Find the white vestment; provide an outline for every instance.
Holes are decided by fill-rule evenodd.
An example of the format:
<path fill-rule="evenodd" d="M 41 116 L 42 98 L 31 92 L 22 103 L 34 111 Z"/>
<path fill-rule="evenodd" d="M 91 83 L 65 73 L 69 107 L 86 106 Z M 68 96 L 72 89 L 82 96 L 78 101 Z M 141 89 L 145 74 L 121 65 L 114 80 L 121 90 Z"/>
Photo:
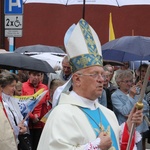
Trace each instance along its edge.
<path fill-rule="evenodd" d="M 60 98 L 59 105 L 54 108 L 49 117 L 46 123 L 41 136 L 37 150 L 84 150 L 85 144 L 95 140 L 97 138 L 95 133 L 85 114 L 83 112 L 78 106 L 87 108 L 87 104 L 82 101 L 78 99 L 74 96 L 70 94 L 71 95 L 69 95 L 62 93 Z M 117 119 L 115 115 L 112 111 L 101 105 L 96 101 L 95 102 L 95 106 L 100 108 L 100 109 L 106 117 L 110 124 L 111 125 L 116 137 L 118 146 L 119 148 L 119 137 L 120 127 L 118 123 Z"/>

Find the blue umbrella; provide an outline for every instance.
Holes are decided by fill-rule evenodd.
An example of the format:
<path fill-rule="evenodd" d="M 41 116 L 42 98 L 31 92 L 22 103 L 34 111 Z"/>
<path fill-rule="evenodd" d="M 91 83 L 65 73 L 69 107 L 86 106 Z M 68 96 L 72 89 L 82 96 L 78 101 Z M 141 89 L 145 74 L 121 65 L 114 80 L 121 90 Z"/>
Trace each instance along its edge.
<path fill-rule="evenodd" d="M 150 60 L 150 37 L 138 36 L 123 36 L 123 37 L 116 39 L 106 43 L 107 44 L 102 45 L 102 52 L 103 58 L 107 60 L 111 60 L 123 62 L 127 61 L 146 60 Z"/>

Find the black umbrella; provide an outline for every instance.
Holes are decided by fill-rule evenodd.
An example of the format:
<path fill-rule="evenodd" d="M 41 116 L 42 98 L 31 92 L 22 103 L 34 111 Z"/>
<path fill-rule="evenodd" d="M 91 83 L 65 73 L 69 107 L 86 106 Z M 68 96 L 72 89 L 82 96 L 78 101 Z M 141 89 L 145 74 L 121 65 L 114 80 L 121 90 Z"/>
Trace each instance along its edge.
<path fill-rule="evenodd" d="M 45 61 L 39 60 L 22 54 L 14 53 L 4 53 L 0 54 L 0 68 L 4 69 L 8 69 L 10 70 L 12 69 L 19 70 L 17 69 L 30 70 L 43 72 L 47 72 L 47 73 L 51 72 L 55 73 L 54 69 Z"/>
<path fill-rule="evenodd" d="M 53 46 L 41 45 L 29 45 L 31 46 L 26 46 L 20 47 L 14 50 L 16 51 L 13 52 L 18 53 L 20 53 L 25 54 L 31 52 L 46 52 L 61 53 L 65 53 L 61 48 Z"/>

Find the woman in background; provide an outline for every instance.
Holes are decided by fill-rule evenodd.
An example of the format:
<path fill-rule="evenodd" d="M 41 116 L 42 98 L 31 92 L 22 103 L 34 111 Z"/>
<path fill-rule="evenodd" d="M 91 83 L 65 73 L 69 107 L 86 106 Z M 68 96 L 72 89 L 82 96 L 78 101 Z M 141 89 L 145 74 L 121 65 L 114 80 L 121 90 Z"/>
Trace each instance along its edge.
<path fill-rule="evenodd" d="M 13 129 L 16 140 L 17 146 L 18 144 L 18 150 L 20 146 L 19 143 L 18 136 L 27 132 L 27 125 L 23 118 L 22 114 L 21 114 L 19 106 L 17 102 L 13 96 L 14 94 L 16 84 L 18 80 L 17 76 L 13 73 L 7 72 L 9 71 L 5 71 L 0 74 L 0 78 L 2 82 L 1 81 L 2 95 L 2 99 L 4 106 L 7 115 L 10 123 Z"/>
<path fill-rule="evenodd" d="M 121 124 L 126 121 L 131 111 L 135 104 L 136 103 L 138 102 L 139 98 L 139 91 L 137 91 L 137 87 L 140 88 L 142 87 L 142 83 L 140 81 L 135 85 L 133 82 L 133 74 L 128 70 L 120 70 L 117 75 L 115 79 L 116 79 L 116 83 L 118 84 L 118 89 L 113 93 L 111 97 L 113 106 L 113 109 L 117 117 L 119 124 Z M 148 126 L 147 122 L 143 119 L 143 121 L 136 129 L 141 135 L 146 131 L 148 130 Z M 148 105 L 147 101 L 143 99 L 143 101 L 142 101 L 144 105 L 143 112 L 143 116 L 147 115 L 148 113 Z M 137 145 L 138 150 L 143 150 L 142 142 L 138 142 Z"/>
<path fill-rule="evenodd" d="M 0 131 L 0 146 L 2 150 L 17 150 L 17 146 L 15 138 L 14 133 L 11 126 L 9 121 L 5 110 L 4 107 L 1 95 L 2 94 L 1 91 L 2 93 L 1 85 L 3 81 L 2 81 L 0 77 L 0 120 L 1 124 Z"/>

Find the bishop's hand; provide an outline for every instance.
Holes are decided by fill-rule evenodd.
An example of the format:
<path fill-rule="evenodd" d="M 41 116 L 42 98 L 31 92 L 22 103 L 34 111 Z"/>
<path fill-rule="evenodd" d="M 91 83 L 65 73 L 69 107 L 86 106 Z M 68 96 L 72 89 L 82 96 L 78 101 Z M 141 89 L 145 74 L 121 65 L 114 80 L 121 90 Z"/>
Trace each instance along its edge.
<path fill-rule="evenodd" d="M 129 115 L 127 120 L 127 124 L 129 132 L 130 132 L 130 131 L 132 124 L 135 124 L 137 126 L 141 124 L 143 120 L 143 109 L 137 109 L 137 108 L 136 104 L 135 104 Z"/>
<path fill-rule="evenodd" d="M 100 140 L 100 143 L 99 148 L 102 150 L 107 150 L 111 147 L 112 143 L 112 141 L 109 135 L 105 132 L 100 132 L 99 136 Z"/>

